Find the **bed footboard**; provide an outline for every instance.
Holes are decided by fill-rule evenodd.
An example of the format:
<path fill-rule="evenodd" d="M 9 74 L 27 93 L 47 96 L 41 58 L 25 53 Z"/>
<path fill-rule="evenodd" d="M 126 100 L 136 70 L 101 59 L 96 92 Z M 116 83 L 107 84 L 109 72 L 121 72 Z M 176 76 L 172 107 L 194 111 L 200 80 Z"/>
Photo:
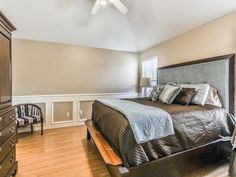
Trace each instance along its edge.
<path fill-rule="evenodd" d="M 99 132 L 92 121 L 93 120 L 88 120 L 84 122 L 87 127 L 87 139 L 88 139 L 92 138 L 98 149 L 105 163 L 109 165 L 117 166 L 121 166 L 123 163 L 121 159 L 112 148 L 109 144 L 103 137 L 101 133 Z"/>

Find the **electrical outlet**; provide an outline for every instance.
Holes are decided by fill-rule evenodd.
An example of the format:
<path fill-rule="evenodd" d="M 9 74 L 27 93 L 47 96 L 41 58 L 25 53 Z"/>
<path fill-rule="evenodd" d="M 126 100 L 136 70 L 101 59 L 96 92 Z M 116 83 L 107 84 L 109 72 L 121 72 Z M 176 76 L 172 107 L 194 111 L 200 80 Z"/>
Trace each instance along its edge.
<path fill-rule="evenodd" d="M 70 112 L 67 112 L 66 115 L 68 117 L 70 117 Z"/>

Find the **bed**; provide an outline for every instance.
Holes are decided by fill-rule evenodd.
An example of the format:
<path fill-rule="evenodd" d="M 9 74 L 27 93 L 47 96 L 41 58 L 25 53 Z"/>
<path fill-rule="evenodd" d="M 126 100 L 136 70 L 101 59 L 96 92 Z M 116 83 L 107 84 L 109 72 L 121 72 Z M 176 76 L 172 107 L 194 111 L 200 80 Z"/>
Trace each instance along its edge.
<path fill-rule="evenodd" d="M 214 155 L 219 153 L 219 145 L 223 141 L 219 135 L 226 137 L 231 137 L 234 127 L 230 119 L 222 108 L 211 106 L 183 106 L 175 104 L 171 105 L 167 105 L 159 102 L 153 102 L 146 98 L 138 98 L 128 100 L 144 105 L 161 108 L 170 114 L 174 125 L 175 134 L 166 137 L 140 144 L 137 144 L 135 140 L 126 117 L 118 111 L 98 101 L 94 102 L 92 119 L 86 122 L 88 130 L 88 139 L 92 137 L 102 156 L 112 177 L 133 177 L 183 176 L 184 164 L 192 160 L 199 160 L 200 155 L 210 152 Z M 202 83 L 206 82 L 218 89 L 224 109 L 228 112 L 234 114 L 234 55 L 228 55 L 175 65 L 159 68 L 158 75 L 159 83 L 173 82 L 184 83 Z M 189 171 L 185 169 L 185 173 Z"/>

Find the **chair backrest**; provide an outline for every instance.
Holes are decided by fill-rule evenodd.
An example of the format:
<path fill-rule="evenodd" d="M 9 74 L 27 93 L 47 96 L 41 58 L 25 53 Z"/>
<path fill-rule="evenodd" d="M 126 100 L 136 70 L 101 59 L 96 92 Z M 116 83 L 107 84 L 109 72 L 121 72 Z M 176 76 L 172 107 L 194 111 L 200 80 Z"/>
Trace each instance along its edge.
<path fill-rule="evenodd" d="M 42 115 L 41 108 L 36 105 L 32 104 L 20 104 L 15 106 L 16 108 L 15 107 L 16 111 L 16 117 L 20 118 L 28 116 L 30 117 L 34 116 L 32 117 L 42 117 Z"/>

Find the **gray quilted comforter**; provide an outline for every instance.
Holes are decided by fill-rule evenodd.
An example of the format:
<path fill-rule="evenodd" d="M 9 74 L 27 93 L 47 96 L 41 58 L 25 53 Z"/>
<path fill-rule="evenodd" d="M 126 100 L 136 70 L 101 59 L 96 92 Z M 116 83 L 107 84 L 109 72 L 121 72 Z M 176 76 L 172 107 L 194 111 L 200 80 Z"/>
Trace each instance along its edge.
<path fill-rule="evenodd" d="M 209 143 L 218 139 L 222 136 L 232 136 L 234 126 L 233 124 L 226 114 L 223 109 L 211 106 L 192 106 L 168 105 L 139 98 L 130 100 L 144 105 L 158 107 L 168 112 L 171 116 L 174 128 L 175 134 L 157 140 L 153 140 L 142 144 L 137 144 L 127 118 L 122 113 L 107 106 L 98 101 L 93 104 L 92 120 L 103 135 L 122 159 L 126 167 L 130 167 L 135 166 L 172 154 L 188 149 Z"/>

